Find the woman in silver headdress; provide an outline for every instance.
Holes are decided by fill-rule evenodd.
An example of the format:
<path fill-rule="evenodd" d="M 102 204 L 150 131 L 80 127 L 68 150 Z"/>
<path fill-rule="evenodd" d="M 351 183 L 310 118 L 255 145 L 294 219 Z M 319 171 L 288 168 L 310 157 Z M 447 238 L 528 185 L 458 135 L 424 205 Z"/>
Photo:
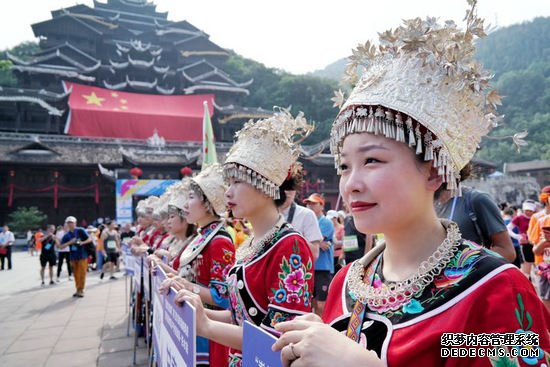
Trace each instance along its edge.
<path fill-rule="evenodd" d="M 402 27 L 381 34 L 380 48 L 367 43 L 355 51 L 351 70 L 354 74 L 359 63 L 367 68 L 340 111 L 332 128 L 331 145 L 340 179 L 340 193 L 351 210 L 357 229 L 364 233 L 384 233 L 385 242 L 341 270 L 332 282 L 322 320 L 313 314 L 278 324 L 275 328 L 283 334 L 272 348 L 282 351 L 283 366 L 408 366 L 548 366 L 550 317 L 529 282 L 518 269 L 498 255 L 462 238 L 456 223 L 437 218 L 434 208 L 434 194 L 443 183 L 456 195 L 460 195 L 459 171 L 472 157 L 483 135 L 487 133 L 495 119 L 494 108 L 499 101 L 498 94 L 488 87 L 489 75 L 473 60 L 475 36 L 483 34 L 483 23 L 475 14 L 475 1 L 469 1 L 473 5 L 467 14 L 467 30 L 462 32 L 452 21 L 439 26 L 434 19 L 405 21 Z M 472 347 L 465 352 L 478 358 L 456 358 L 457 346 Z"/>
<path fill-rule="evenodd" d="M 295 135 L 311 130 L 301 114 L 295 119 L 286 111 L 280 111 L 268 119 L 247 123 L 237 135 L 238 139 L 228 154 L 224 167 L 224 175 L 230 186 L 226 193 L 227 205 L 235 217 L 248 219 L 252 226 L 252 236 L 237 249 L 235 265 L 229 270 L 228 279 L 230 311 L 204 311 L 198 298 L 189 291 L 182 290 L 175 300 L 193 303 L 197 310 L 197 333 L 212 340 L 230 347 L 228 366 L 240 366 L 242 362 L 243 323 L 248 321 L 270 332 L 277 334 L 274 328 L 277 323 L 310 312 L 313 286 L 313 257 L 307 241 L 279 214 L 277 207 L 285 200 L 284 190 L 280 188 L 289 175 L 299 153 L 298 145 L 292 139 Z"/>

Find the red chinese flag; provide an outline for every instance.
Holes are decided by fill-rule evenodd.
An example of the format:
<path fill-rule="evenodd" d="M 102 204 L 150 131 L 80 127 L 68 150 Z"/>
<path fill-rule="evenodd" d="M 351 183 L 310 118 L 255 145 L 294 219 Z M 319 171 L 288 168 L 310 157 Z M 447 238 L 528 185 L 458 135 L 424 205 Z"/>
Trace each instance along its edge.
<path fill-rule="evenodd" d="M 155 128 L 161 137 L 169 141 L 191 141 L 198 142 L 202 141 L 202 126 L 204 110 L 203 101 L 213 101 L 214 95 L 164 96 L 121 92 L 95 87 L 86 86 L 64 81 L 65 89 L 72 89 L 69 99 L 70 112 L 65 129 L 65 133 L 73 136 L 142 139 L 146 139 L 154 134 Z M 211 114 L 213 113 L 213 103 L 209 103 Z"/>

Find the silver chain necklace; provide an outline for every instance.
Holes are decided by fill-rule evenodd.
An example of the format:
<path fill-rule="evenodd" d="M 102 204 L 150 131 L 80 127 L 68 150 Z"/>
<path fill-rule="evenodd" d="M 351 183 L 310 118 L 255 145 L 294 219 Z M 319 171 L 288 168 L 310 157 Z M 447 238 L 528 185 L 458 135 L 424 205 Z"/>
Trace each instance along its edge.
<path fill-rule="evenodd" d="M 247 262 L 253 258 L 265 245 L 265 244 L 270 242 L 280 229 L 285 222 L 284 218 L 279 214 L 279 218 L 274 226 L 264 235 L 256 241 L 254 236 L 250 236 L 236 251 L 236 258 L 237 262 Z"/>
<path fill-rule="evenodd" d="M 398 309 L 416 295 L 420 294 L 447 265 L 455 253 L 460 244 L 461 236 L 458 226 L 454 223 L 450 222 L 447 227 L 447 235 L 445 239 L 428 259 L 422 262 L 419 267 L 417 272 L 410 277 L 402 281 L 390 283 L 377 288 L 369 284 L 364 282 L 365 271 L 367 267 L 360 261 L 355 261 L 350 267 L 348 279 L 348 286 L 350 293 L 355 299 L 367 304 L 373 310 L 381 308 L 388 309 L 394 311 Z"/>

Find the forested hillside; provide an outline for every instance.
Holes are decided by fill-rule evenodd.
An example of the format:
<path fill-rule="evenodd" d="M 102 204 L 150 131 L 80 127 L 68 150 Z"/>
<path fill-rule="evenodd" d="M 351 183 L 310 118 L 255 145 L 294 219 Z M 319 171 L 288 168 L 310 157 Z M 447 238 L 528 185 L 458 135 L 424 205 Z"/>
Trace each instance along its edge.
<path fill-rule="evenodd" d="M 550 159 L 550 18 L 541 18 L 528 22 L 498 29 L 478 41 L 477 58 L 490 70 L 495 74 L 494 83 L 503 97 L 499 112 L 505 115 L 503 124 L 492 132 L 490 136 L 499 137 L 512 135 L 516 132 L 526 130 L 530 133 L 527 138 L 529 145 L 522 148 L 521 153 L 517 152 L 509 140 L 485 139 L 482 144 L 482 150 L 477 154 L 482 158 L 490 160 L 496 163 L 524 161 L 538 159 Z M 311 74 L 338 80 L 342 74 L 346 64 L 346 59 L 341 59 L 321 70 L 316 71 Z"/>
<path fill-rule="evenodd" d="M 478 42 L 478 58 L 487 68 L 495 73 L 494 82 L 503 97 L 503 104 L 498 111 L 505 116 L 502 126 L 494 130 L 491 134 L 495 139 L 487 139 L 483 141 L 479 156 L 497 163 L 521 161 L 537 159 L 550 159 L 550 18 L 538 18 L 532 21 L 499 29 Z M 337 112 L 330 100 L 338 86 L 338 81 L 347 62 L 342 58 L 324 69 L 306 75 L 295 75 L 276 69 L 267 67 L 262 64 L 233 53 L 229 59 L 225 68 L 232 75 L 238 76 L 239 80 L 255 79 L 250 88 L 250 96 L 243 97 L 241 104 L 248 106 L 258 106 L 269 109 L 275 106 L 287 107 L 292 105 L 292 113 L 303 111 L 308 119 L 315 122 L 317 126 L 315 133 L 307 140 L 305 144 L 313 144 L 328 138 L 331 123 Z M 527 140 L 530 144 L 517 153 L 509 140 L 496 140 L 500 137 L 512 134 L 526 129 L 529 133 Z M 0 53 L 0 85 L 12 85 L 16 82 L 9 70 L 9 61 L 3 61 Z M 9 51 L 23 58 L 35 51 L 37 46 L 33 43 L 24 43 Z"/>

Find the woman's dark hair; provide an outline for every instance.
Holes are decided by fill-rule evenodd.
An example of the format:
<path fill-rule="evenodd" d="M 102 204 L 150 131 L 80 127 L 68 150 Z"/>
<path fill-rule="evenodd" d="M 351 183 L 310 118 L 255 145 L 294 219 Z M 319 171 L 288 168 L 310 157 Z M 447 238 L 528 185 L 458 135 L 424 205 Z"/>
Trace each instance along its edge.
<path fill-rule="evenodd" d="M 300 162 L 296 162 L 290 169 L 290 174 L 281 185 L 279 188 L 280 195 L 280 199 L 276 199 L 275 202 L 276 206 L 279 207 L 285 203 L 287 197 L 285 191 L 300 191 L 303 183 L 303 167 Z"/>
<path fill-rule="evenodd" d="M 191 237 L 192 236 L 196 233 L 196 226 L 193 224 L 188 222 L 187 231 L 186 229 L 186 234 L 185 234 L 187 238 Z"/>
<path fill-rule="evenodd" d="M 473 165 L 470 161 L 468 164 L 461 169 L 460 174 L 460 181 L 462 182 L 474 176 L 473 173 Z"/>
<path fill-rule="evenodd" d="M 274 199 L 274 204 L 275 202 L 276 207 L 280 207 L 285 202 L 287 197 L 285 191 L 286 190 L 290 190 L 287 188 L 283 188 L 284 182 L 279 188 L 280 198 L 278 199 Z"/>
<path fill-rule="evenodd" d="M 189 185 L 188 187 L 198 196 L 200 200 L 204 203 L 205 207 L 209 213 L 215 215 L 215 216 L 219 216 L 215 211 L 212 205 L 206 196 L 201 188 L 195 181 L 191 180 L 189 181 Z"/>
<path fill-rule="evenodd" d="M 506 207 L 503 211 L 504 214 L 507 215 L 513 216 L 515 213 L 514 209 L 510 207 Z"/>

